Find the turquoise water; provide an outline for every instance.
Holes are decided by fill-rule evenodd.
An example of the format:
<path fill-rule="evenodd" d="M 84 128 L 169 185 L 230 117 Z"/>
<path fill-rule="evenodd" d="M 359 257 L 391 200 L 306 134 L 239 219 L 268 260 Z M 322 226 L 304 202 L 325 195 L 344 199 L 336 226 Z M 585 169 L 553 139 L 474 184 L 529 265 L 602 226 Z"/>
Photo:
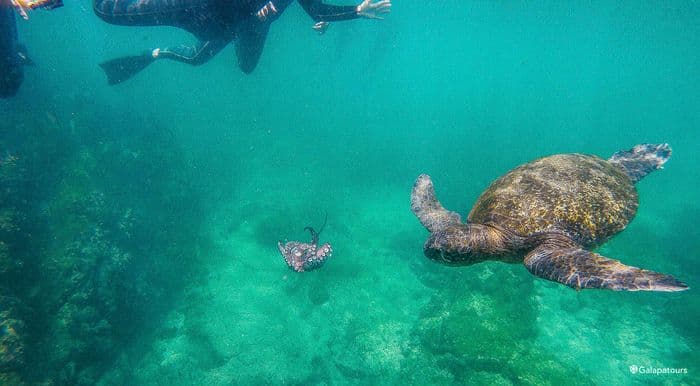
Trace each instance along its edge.
<path fill-rule="evenodd" d="M 109 88 L 97 63 L 152 47 L 192 41 L 188 34 L 172 28 L 133 28 L 108 25 L 96 18 L 87 4 L 70 4 L 51 12 L 35 12 L 18 26 L 33 61 L 18 97 L 0 101 L 0 154 L 5 162 L 0 174 L 0 224 L 2 384 L 198 385 L 270 384 L 698 384 L 700 331 L 699 269 L 700 59 L 700 5 L 696 2 L 590 2 L 564 5 L 551 2 L 396 1 L 387 20 L 334 23 L 323 37 L 311 31 L 312 22 L 296 4 L 273 26 L 260 64 L 251 76 L 240 72 L 231 46 L 206 65 L 194 68 L 176 63 L 156 63 L 124 84 Z M 674 275 L 692 288 L 680 293 L 623 293 L 599 290 L 577 291 L 531 276 L 523 266 L 491 262 L 460 268 L 437 265 L 424 257 L 421 249 L 427 233 L 409 210 L 410 188 L 419 173 L 431 174 L 443 205 L 464 215 L 490 182 L 516 165 L 548 154 L 578 152 L 605 156 L 644 142 L 670 142 L 674 154 L 664 169 L 639 182 L 640 210 L 631 225 L 597 252 L 628 264 Z M 307 240 L 306 225 L 320 227 L 326 213 L 329 219 L 320 239 L 333 243 L 334 255 L 320 270 L 299 274 L 288 269 L 276 248 L 277 240 Z M 683 374 L 631 373 L 630 367 L 686 369 Z"/>

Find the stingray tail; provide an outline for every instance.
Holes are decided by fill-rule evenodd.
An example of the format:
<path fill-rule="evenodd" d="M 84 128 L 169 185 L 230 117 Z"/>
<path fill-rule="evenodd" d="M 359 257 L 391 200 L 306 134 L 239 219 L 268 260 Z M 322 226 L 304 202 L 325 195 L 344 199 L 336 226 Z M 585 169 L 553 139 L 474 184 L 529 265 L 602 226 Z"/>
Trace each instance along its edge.
<path fill-rule="evenodd" d="M 326 212 L 323 224 L 318 232 L 317 232 L 311 227 L 305 227 L 304 230 L 308 230 L 311 233 L 312 237 L 312 244 L 318 244 L 319 236 L 323 230 L 327 222 L 327 212 Z"/>
<path fill-rule="evenodd" d="M 319 236 L 320 235 L 324 228 L 327 223 L 327 212 L 325 212 L 324 222 L 323 223 L 319 231 L 318 232 Z"/>

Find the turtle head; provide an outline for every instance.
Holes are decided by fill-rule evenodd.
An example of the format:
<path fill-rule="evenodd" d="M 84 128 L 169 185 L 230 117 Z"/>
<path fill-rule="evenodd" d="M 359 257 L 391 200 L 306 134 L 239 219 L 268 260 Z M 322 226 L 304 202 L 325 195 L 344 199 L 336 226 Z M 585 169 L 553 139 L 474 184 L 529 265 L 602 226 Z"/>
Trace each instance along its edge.
<path fill-rule="evenodd" d="M 432 180 L 428 175 L 422 174 L 417 179 L 414 185 L 411 198 L 411 209 L 420 221 L 431 233 L 424 246 L 424 252 L 426 256 L 435 261 L 448 265 L 471 265 L 490 259 L 501 259 L 512 251 L 511 239 L 502 231 L 493 226 L 473 223 L 462 224 L 459 214 L 446 210 L 437 200 Z"/>
<path fill-rule="evenodd" d="M 442 264 L 454 266 L 464 266 L 479 263 L 490 259 L 496 256 L 492 243 L 495 245 L 489 228 L 478 224 L 458 224 L 432 233 L 426 241 L 424 245 L 424 254 L 430 259 Z"/>

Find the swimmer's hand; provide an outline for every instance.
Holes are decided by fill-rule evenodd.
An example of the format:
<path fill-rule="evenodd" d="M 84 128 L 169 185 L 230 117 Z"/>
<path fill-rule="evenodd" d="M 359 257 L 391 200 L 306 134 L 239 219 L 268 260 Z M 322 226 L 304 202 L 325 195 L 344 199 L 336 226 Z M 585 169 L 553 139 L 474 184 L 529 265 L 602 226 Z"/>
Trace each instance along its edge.
<path fill-rule="evenodd" d="M 39 8 L 43 8 L 49 10 L 63 6 L 63 0 L 10 0 L 12 6 L 16 8 L 19 14 L 26 20 L 28 19 L 27 11 Z"/>
<path fill-rule="evenodd" d="M 28 20 L 29 18 L 27 12 L 26 12 L 28 8 L 25 3 L 21 0 L 11 0 L 11 4 L 12 4 L 23 19 Z"/>
<path fill-rule="evenodd" d="M 256 12 L 256 17 L 262 22 L 266 20 L 268 15 L 271 14 L 276 14 L 278 11 L 272 1 L 268 1 L 267 3 Z"/>
<path fill-rule="evenodd" d="M 321 21 L 314 24 L 312 28 L 320 34 L 324 34 L 328 28 L 330 24 L 329 22 Z"/>
<path fill-rule="evenodd" d="M 357 6 L 357 14 L 362 17 L 372 19 L 384 19 L 379 15 L 389 13 L 391 10 L 391 0 L 363 0 L 362 3 Z"/>

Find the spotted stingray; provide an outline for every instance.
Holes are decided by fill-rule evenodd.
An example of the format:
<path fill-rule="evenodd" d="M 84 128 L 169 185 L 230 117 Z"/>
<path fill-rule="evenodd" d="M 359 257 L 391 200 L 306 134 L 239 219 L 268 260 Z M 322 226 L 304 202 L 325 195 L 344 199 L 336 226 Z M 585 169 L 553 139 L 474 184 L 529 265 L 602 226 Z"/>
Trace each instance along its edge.
<path fill-rule="evenodd" d="M 310 271 L 321 267 L 326 260 L 332 255 L 332 247 L 328 242 L 318 246 L 319 236 L 325 226 L 326 221 L 324 219 L 324 223 L 318 233 L 311 227 L 305 227 L 304 230 L 308 230 L 311 233 L 312 239 L 309 243 L 305 243 L 296 241 L 290 241 L 283 244 L 278 240 L 278 248 L 290 269 L 299 272 Z"/>

